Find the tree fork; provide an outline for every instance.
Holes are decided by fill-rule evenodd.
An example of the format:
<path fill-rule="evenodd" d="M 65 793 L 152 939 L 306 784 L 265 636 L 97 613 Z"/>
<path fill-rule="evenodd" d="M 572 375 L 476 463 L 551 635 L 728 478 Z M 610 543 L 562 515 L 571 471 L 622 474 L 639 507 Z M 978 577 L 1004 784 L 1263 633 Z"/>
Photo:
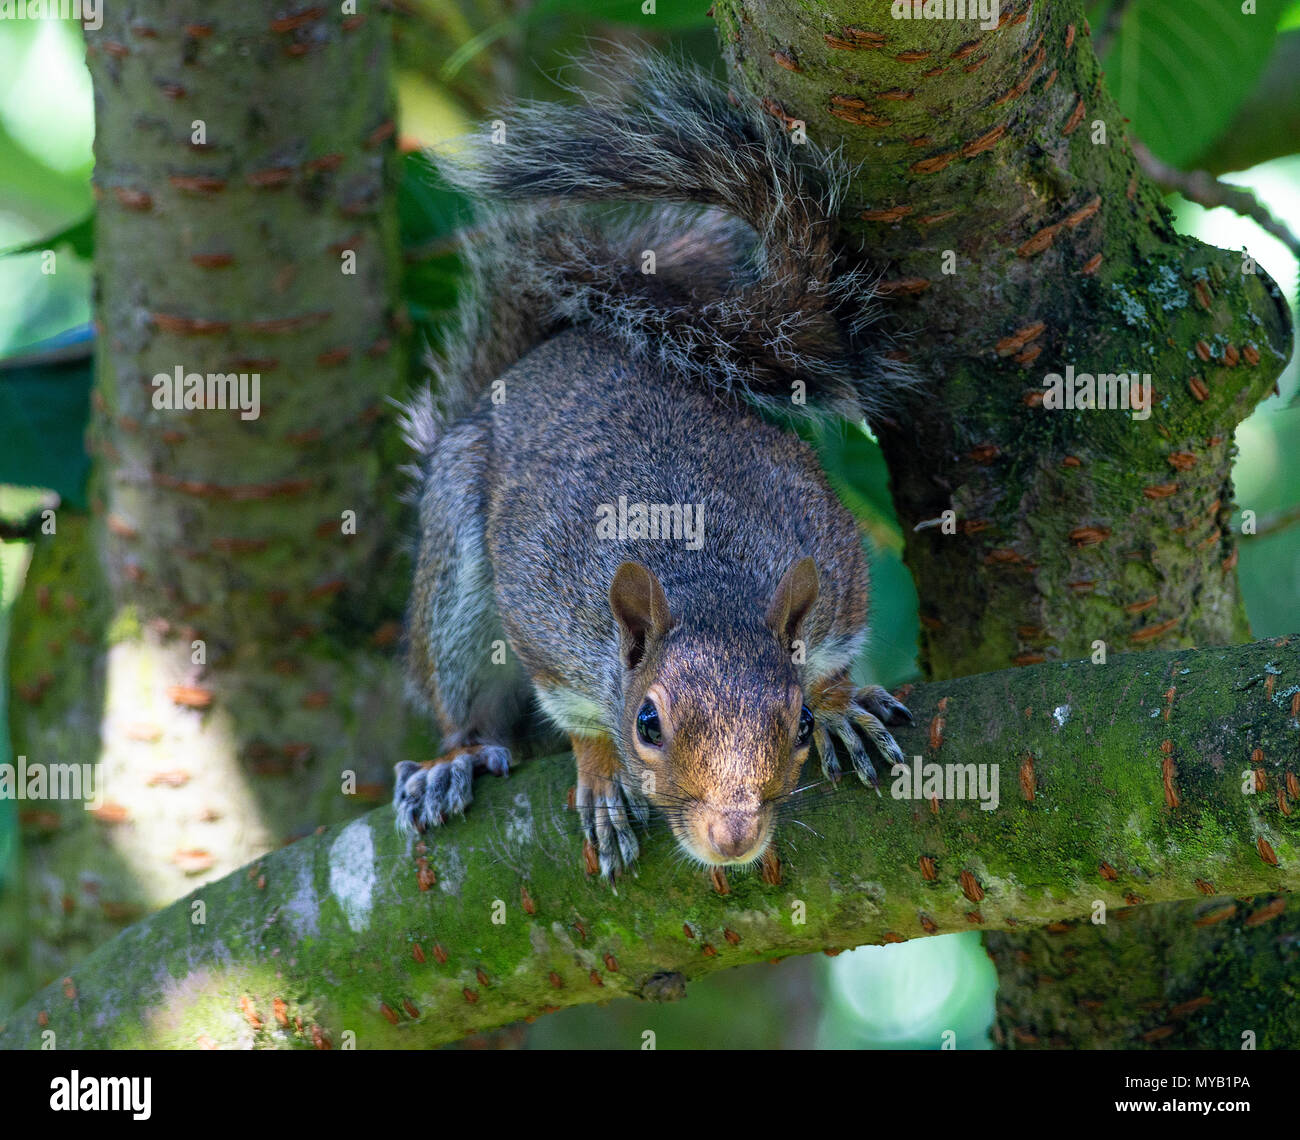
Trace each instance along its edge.
<path fill-rule="evenodd" d="M 930 676 L 949 676 L 1086 655 L 1098 639 L 1117 649 L 1223 644 L 1248 637 L 1235 574 L 1235 540 L 1231 533 L 1233 429 L 1272 387 L 1291 351 L 1290 317 L 1283 296 L 1264 273 L 1243 273 L 1243 257 L 1176 234 L 1157 189 L 1140 172 L 1091 48 L 1081 5 L 1074 0 L 1003 4 L 1000 26 L 987 32 L 971 21 L 893 20 L 886 0 L 838 0 L 810 19 L 804 9 L 768 0 L 720 0 L 714 8 L 734 78 L 783 123 L 802 121 L 813 140 L 842 144 L 847 158 L 861 164 L 840 216 L 847 234 L 884 273 L 882 291 L 926 388 L 895 423 L 877 425 L 921 603 L 922 663 Z M 1073 365 L 1078 373 L 1151 374 L 1155 403 L 1148 420 L 1121 410 L 1050 410 L 1043 406 L 1044 377 Z M 957 534 L 946 532 L 934 522 L 954 510 Z"/>
<path fill-rule="evenodd" d="M 1062 663 L 926 684 L 908 695 L 918 726 L 897 733 L 905 752 L 927 763 L 998 766 L 999 810 L 985 812 L 974 799 L 905 801 L 850 781 L 830 794 L 812 794 L 799 814 L 817 835 L 786 829 L 776 840 L 779 862 L 723 882 L 681 868 L 665 829 L 649 837 L 636 876 L 620 879 L 617 894 L 583 870 L 578 827 L 564 806 L 569 759 L 527 763 L 507 780 L 481 779 L 469 817 L 417 839 L 396 835 L 388 807 L 276 851 L 135 925 L 37 996 L 0 1028 L 0 1046 L 35 1046 L 51 1031 L 58 1047 L 339 1046 L 349 1030 L 362 1047 L 429 1046 L 561 1007 L 626 995 L 679 996 L 686 980 L 728 965 L 963 930 L 1057 927 L 1106 905 L 1112 916 L 1143 903 L 1200 897 L 1193 921 L 1225 905 L 1216 895 L 1261 895 L 1300 887 L 1300 638 L 1230 648 L 1124 655 L 1105 665 Z"/>

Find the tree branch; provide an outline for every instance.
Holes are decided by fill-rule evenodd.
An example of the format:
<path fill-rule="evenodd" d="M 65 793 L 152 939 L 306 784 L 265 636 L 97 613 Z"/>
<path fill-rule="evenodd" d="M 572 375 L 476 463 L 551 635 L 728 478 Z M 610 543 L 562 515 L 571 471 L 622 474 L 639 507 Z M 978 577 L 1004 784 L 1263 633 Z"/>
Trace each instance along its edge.
<path fill-rule="evenodd" d="M 1300 506 L 1278 511 L 1265 516 L 1258 521 L 1256 528 L 1252 533 L 1243 534 L 1243 539 L 1253 539 L 1272 536 L 1300 522 Z"/>
<path fill-rule="evenodd" d="M 1277 219 L 1252 191 L 1221 181 L 1204 170 L 1183 171 L 1160 160 L 1136 139 L 1132 144 L 1135 156 L 1145 173 L 1165 191 L 1176 192 L 1207 209 L 1223 207 L 1252 220 L 1284 244 L 1293 255 L 1300 259 L 1300 238 L 1286 225 Z"/>
<path fill-rule="evenodd" d="M 1104 23 L 1093 39 L 1095 55 L 1100 59 L 1104 58 L 1121 30 L 1125 15 L 1132 5 L 1130 0 L 1114 0 L 1105 15 Z"/>
<path fill-rule="evenodd" d="M 1076 661 L 927 684 L 909 695 L 918 726 L 898 733 L 903 749 L 928 764 L 996 766 L 997 809 L 971 801 L 897 799 L 887 778 L 879 799 L 854 781 L 832 792 L 807 795 L 796 814 L 815 834 L 786 827 L 779 836 L 780 882 L 733 874 L 726 894 L 680 864 L 667 833 L 651 835 L 636 878 L 621 879 L 617 893 L 583 873 L 573 815 L 564 809 L 568 759 L 526 765 L 508 780 L 483 779 L 468 819 L 429 835 L 423 845 L 395 834 L 388 808 L 294 844 L 194 893 L 124 932 L 13 1015 L 0 1031 L 0 1046 L 37 1046 L 51 1032 L 57 1047 L 337 1047 L 350 1039 L 365 1047 L 434 1045 L 560 1007 L 628 995 L 662 999 L 679 996 L 686 980 L 719 968 L 778 957 L 974 928 L 1005 929 L 1055 923 L 1090 913 L 1099 899 L 1111 908 L 1213 894 L 1242 895 L 1299 888 L 1300 638 L 1230 648 L 1126 655 L 1101 666 Z"/>

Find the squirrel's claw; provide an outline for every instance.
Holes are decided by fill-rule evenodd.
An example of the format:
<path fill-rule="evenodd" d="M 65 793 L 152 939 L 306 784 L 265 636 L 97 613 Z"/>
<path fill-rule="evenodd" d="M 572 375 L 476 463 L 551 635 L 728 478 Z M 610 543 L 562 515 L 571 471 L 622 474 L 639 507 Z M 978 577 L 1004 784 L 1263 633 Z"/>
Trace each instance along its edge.
<path fill-rule="evenodd" d="M 618 779 L 618 785 L 626 805 L 636 823 L 644 827 L 648 824 L 651 811 L 649 800 L 637 790 L 634 785 L 620 775 Z"/>
<path fill-rule="evenodd" d="M 485 771 L 504 776 L 509 771 L 509 750 L 499 745 L 474 745 L 425 766 L 405 760 L 397 765 L 393 803 L 398 830 L 420 832 L 441 825 L 453 814 L 463 815 L 472 800 L 472 785 L 474 774 Z"/>
<path fill-rule="evenodd" d="M 575 803 L 585 836 L 597 853 L 601 875 L 612 882 L 618 869 L 630 869 L 639 854 L 639 845 L 628 814 L 629 802 L 625 802 L 626 789 L 612 780 L 602 780 L 593 784 L 580 781 L 575 794 Z M 632 797 L 630 803 L 633 813 L 638 814 L 638 797 Z"/>
<path fill-rule="evenodd" d="M 853 707 L 849 710 L 848 718 L 866 739 L 880 758 L 891 768 L 896 765 L 907 766 L 906 756 L 889 731 L 877 716 L 863 709 Z M 869 781 L 875 788 L 876 783 L 874 767 Z"/>
<path fill-rule="evenodd" d="M 880 686 L 869 686 L 859 691 L 845 712 L 823 713 L 818 720 L 816 741 L 824 775 L 838 781 L 840 766 L 835 741 L 841 746 L 864 783 L 879 790 L 874 758 L 885 766 L 906 765 L 906 756 L 885 725 L 911 723 L 911 712 Z"/>
<path fill-rule="evenodd" d="M 425 766 L 406 761 L 397 765 L 394 798 L 394 807 L 399 830 L 423 832 L 429 828 L 440 826 L 451 813 L 462 814 L 472 799 L 472 766 L 468 756 L 458 755 L 446 761 Z"/>
<path fill-rule="evenodd" d="M 817 723 L 815 737 L 817 750 L 823 774 L 833 782 L 837 784 L 841 774 L 841 770 L 838 757 L 834 749 L 830 732 L 824 723 Z"/>
<path fill-rule="evenodd" d="M 864 782 L 873 787 L 877 786 L 875 770 L 862 739 L 856 730 L 850 714 L 833 714 L 827 718 L 826 725 L 830 735 L 843 747 L 852 765 Z"/>
<path fill-rule="evenodd" d="M 854 704 L 874 716 L 884 725 L 897 727 L 905 724 L 910 725 L 914 724 L 914 718 L 908 709 L 882 686 L 872 685 L 858 690 L 854 697 Z"/>

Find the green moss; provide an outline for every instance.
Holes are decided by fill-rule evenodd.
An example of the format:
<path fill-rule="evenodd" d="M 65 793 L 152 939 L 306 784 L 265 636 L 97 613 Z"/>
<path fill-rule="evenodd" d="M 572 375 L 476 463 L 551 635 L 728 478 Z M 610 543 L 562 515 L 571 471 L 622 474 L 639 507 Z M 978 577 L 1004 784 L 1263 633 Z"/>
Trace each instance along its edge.
<path fill-rule="evenodd" d="M 1237 649 L 1119 656 L 1106 665 L 1045 666 L 922 686 L 909 698 L 919 727 L 898 731 L 905 752 L 946 763 L 1000 764 L 1001 805 L 989 813 L 970 803 L 942 802 L 938 811 L 846 782 L 834 798 L 805 816 L 818 836 L 777 834 L 784 881 L 772 886 L 753 874 L 732 876 L 728 895 L 717 895 L 707 877 L 680 867 L 672 840 L 661 831 L 648 835 L 636 877 L 622 878 L 617 895 L 582 871 L 578 839 L 563 808 L 570 758 L 535 758 L 506 780 L 480 780 L 469 819 L 427 836 L 427 860 L 440 881 L 420 891 L 414 850 L 392 830 L 389 808 L 294 844 L 199 890 L 107 944 L 73 974 L 75 1002 L 56 983 L 8 1021 L 0 1046 L 35 1041 L 42 1012 L 63 1046 L 194 1044 L 199 1034 L 220 1045 L 312 1047 L 319 1031 L 337 1046 L 352 1031 L 360 1048 L 438 1044 L 542 1010 L 637 993 L 653 975 L 670 972 L 690 978 L 756 960 L 960 929 L 1021 929 L 1089 913 L 1096 898 L 1108 902 L 1113 927 L 1129 921 L 1126 895 L 1152 901 L 1198 895 L 1197 878 L 1239 895 L 1300 886 L 1294 836 L 1300 821 L 1282 817 L 1267 796 L 1241 796 L 1238 774 L 1193 750 L 1210 725 L 1240 747 L 1260 733 L 1285 729 L 1289 711 L 1242 681 L 1273 667 L 1300 671 L 1300 646 L 1266 643 Z M 1162 739 L 1171 740 L 1180 805 L 1165 804 L 1159 758 Z M 1180 695 L 1169 721 L 1148 714 L 1176 672 Z M 944 741 L 937 755 L 928 746 L 928 726 L 946 698 Z M 1282 866 L 1268 867 L 1253 847 L 1260 829 L 1271 835 Z M 1025 799 L 1019 773 L 1028 740 L 1033 757 L 1035 798 Z M 200 898 L 207 906 L 208 924 L 194 927 L 189 903 Z M 978 904 L 968 897 L 961 874 L 969 870 L 984 893 Z M 1226 720 L 1210 710 L 1230 691 L 1239 697 Z M 934 881 L 922 877 L 920 855 L 936 861 Z M 1280 753 L 1265 762 L 1273 780 L 1286 762 Z M 505 824 L 523 816 L 533 823 L 528 832 Z M 802 903 L 807 922 L 792 922 L 794 902 Z M 499 899 L 505 923 L 491 921 Z M 1067 700 L 1069 717 L 1052 715 Z"/>

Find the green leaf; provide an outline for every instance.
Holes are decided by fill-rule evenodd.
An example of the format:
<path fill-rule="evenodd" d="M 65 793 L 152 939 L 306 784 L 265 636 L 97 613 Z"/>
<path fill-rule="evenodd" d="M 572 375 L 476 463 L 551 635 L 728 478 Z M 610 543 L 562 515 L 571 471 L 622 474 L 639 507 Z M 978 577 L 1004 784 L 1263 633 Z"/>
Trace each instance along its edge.
<path fill-rule="evenodd" d="M 654 0 L 654 14 L 643 11 L 643 0 L 540 0 L 517 15 L 488 26 L 460 45 L 442 65 L 439 74 L 444 83 L 454 79 L 464 66 L 500 39 L 510 36 L 517 37 L 528 29 L 544 26 L 554 35 L 554 25 L 567 23 L 580 25 L 585 35 L 590 37 L 592 23 L 631 25 L 646 33 L 678 32 L 712 26 L 707 0 Z"/>
<path fill-rule="evenodd" d="M 85 484 L 91 463 L 82 442 L 88 419 L 92 373 L 93 332 L 88 328 L 69 331 L 21 356 L 0 363 L 0 423 L 4 430 L 4 446 L 0 451 L 0 484 L 43 487 L 57 491 L 65 503 L 82 510 L 86 504 Z"/>
<path fill-rule="evenodd" d="M 466 196 L 448 185 L 440 178 L 429 156 L 420 150 L 403 155 L 398 194 L 398 212 L 402 247 L 408 259 L 420 256 L 428 247 L 443 244 L 450 246 L 450 237 L 473 217 L 472 205 Z"/>
<path fill-rule="evenodd" d="M 50 236 L 23 245 L 0 251 L 0 256 L 13 256 L 52 249 L 63 243 L 69 244 L 77 257 L 87 260 L 93 258 L 94 244 L 94 212 Z"/>
<path fill-rule="evenodd" d="M 469 198 L 442 182 L 427 154 L 414 152 L 404 156 L 398 198 L 399 219 L 403 254 L 402 294 L 411 316 L 431 345 L 439 344 L 443 323 L 455 307 L 461 281 L 460 264 L 455 241 L 456 233 L 471 221 L 473 213 Z"/>
<path fill-rule="evenodd" d="M 912 577 L 902 560 L 903 538 L 890 493 L 888 468 L 878 442 L 858 423 L 818 420 L 788 423 L 815 447 L 824 472 L 843 503 L 853 514 L 867 537 L 870 562 L 870 590 L 869 639 L 853 674 L 858 681 L 892 685 L 917 677 L 917 649 L 919 630 L 919 603 Z"/>
<path fill-rule="evenodd" d="M 712 19 L 708 16 L 709 0 L 655 0 L 655 10 L 653 16 L 642 10 L 642 0 L 584 0 L 576 5 L 569 0 L 557 0 L 551 5 L 542 4 L 538 6 L 579 12 L 584 19 L 637 26 L 647 32 L 659 32 L 712 25 Z"/>
<path fill-rule="evenodd" d="M 8 626 L 8 606 L 6 599 L 4 572 L 4 556 L 0 553 L 0 765 L 11 763 L 7 702 L 8 661 L 7 656 Z M 0 893 L 2 893 L 12 866 L 16 863 L 17 847 L 17 824 L 16 801 L 3 796 L 0 800 Z"/>
<path fill-rule="evenodd" d="M 1236 0 L 1136 0 L 1125 14 L 1119 35 L 1103 60 L 1108 83 L 1124 115 L 1131 119 L 1130 131 L 1158 157 L 1176 166 L 1192 161 L 1227 128 L 1237 108 L 1258 81 L 1268 61 L 1287 0 L 1257 0 L 1257 14 L 1244 14 Z"/>
<path fill-rule="evenodd" d="M 12 873 L 16 870 L 18 845 L 17 802 L 9 797 L 0 798 L 0 895 L 2 895 L 7 881 Z M 0 765 L 12 763 L 9 735 L 7 701 L 7 609 L 0 601 Z M 3 567 L 0 565 L 0 596 L 3 595 Z"/>
<path fill-rule="evenodd" d="M 878 443 L 859 426 L 843 421 L 814 420 L 805 427 L 800 425 L 798 429 L 815 446 L 824 471 L 840 498 L 855 516 L 876 548 L 900 553 L 904 544 L 889 491 L 888 469 Z"/>

